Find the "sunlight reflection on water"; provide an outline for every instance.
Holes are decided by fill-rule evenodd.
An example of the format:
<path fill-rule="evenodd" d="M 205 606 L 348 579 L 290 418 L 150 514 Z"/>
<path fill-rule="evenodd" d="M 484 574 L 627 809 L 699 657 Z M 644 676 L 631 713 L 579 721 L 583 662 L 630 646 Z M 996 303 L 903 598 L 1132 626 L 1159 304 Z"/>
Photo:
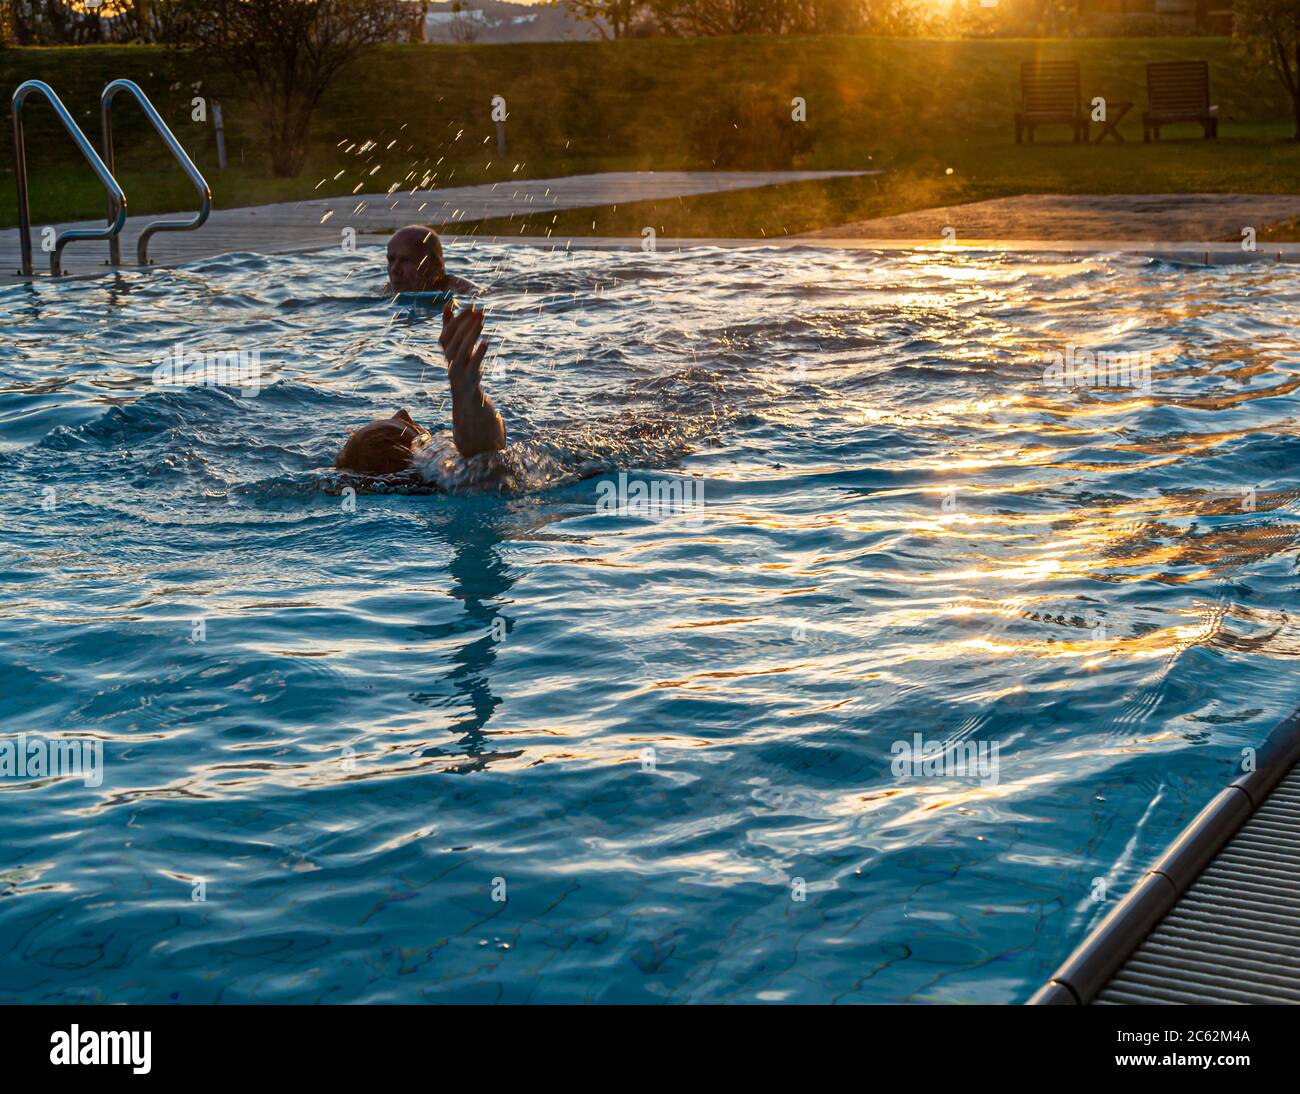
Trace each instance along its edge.
<path fill-rule="evenodd" d="M 449 241 L 451 267 L 486 285 L 501 367 L 490 383 L 526 472 L 507 494 L 363 493 L 346 513 L 331 458 L 349 428 L 405 405 L 423 424 L 447 424 L 431 317 L 366 294 L 375 256 L 225 257 L 178 270 L 0 292 L 4 505 L 0 656 L 5 732 L 103 738 L 105 785 L 0 780 L 9 853 L 0 873 L 0 995 L 21 1001 L 756 1000 L 1022 1000 L 1106 909 L 1089 901 L 1095 876 L 1120 894 L 1294 703 L 1298 271 L 1284 267 L 1190 268 L 1135 258 L 721 250 L 559 253 Z M 208 349 L 260 347 L 269 375 L 255 399 L 225 390 L 150 391 L 151 361 L 178 341 Z M 700 513 L 608 516 L 597 511 L 598 482 L 619 471 L 702 481 Z M 890 746 L 917 733 L 930 741 L 998 744 L 999 779 L 895 777 Z M 1045 385 L 1044 363 L 1068 347 L 1152 355 L 1150 391 Z M 95 950 L 73 968 L 58 958 L 71 944 Z M 189 900 L 194 877 L 208 880 L 207 902 Z"/>

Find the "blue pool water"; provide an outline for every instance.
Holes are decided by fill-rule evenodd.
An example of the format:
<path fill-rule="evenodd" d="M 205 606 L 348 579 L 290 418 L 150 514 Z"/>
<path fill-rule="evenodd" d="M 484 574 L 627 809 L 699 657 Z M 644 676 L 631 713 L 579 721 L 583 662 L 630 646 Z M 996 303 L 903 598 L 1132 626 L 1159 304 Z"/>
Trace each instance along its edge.
<path fill-rule="evenodd" d="M 674 255 L 449 244 L 452 269 L 490 287 L 489 328 L 499 350 L 488 381 L 516 444 L 508 490 L 350 492 L 330 464 L 348 429 L 405 406 L 425 425 L 448 422 L 431 312 L 382 300 L 380 252 L 277 258 L 237 255 L 169 271 L 0 290 L 0 735 L 101 743 L 104 779 L 0 777 L 0 1000 L 136 1002 L 1023 1001 L 1294 704 L 1300 640 L 1296 574 L 1300 268 L 1191 268 L 1139 258 L 703 249 Z M 154 362 L 179 341 L 192 351 L 258 350 L 265 375 L 256 395 L 228 388 L 156 389 Z M 1044 359 L 1070 346 L 1152 355 L 1149 390 L 1045 385 Z M 996 744 L 997 777 L 894 769 L 899 742 Z M 602 512 L 598 503 L 622 470 L 626 483 L 690 484 L 701 504 L 665 512 Z"/>

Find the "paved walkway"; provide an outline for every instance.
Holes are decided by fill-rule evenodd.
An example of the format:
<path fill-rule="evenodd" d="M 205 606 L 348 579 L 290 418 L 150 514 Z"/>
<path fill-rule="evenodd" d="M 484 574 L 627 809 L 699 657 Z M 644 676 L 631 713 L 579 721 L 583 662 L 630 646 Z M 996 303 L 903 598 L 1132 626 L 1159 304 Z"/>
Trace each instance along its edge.
<path fill-rule="evenodd" d="M 817 230 L 800 236 L 805 239 L 940 240 L 945 226 L 954 228 L 957 242 L 1024 240 L 1119 240 L 1163 243 L 1242 240 L 1242 228 L 1253 227 L 1260 234 L 1265 226 L 1300 216 L 1300 196 L 1233 194 L 1172 194 L 1168 195 L 1024 195 L 930 209 Z"/>
<path fill-rule="evenodd" d="M 955 246 L 1075 253 L 1130 251 L 1205 263 L 1300 260 L 1300 244 L 1259 244 L 1257 253 L 1242 253 L 1239 244 L 1241 228 L 1266 226 L 1300 216 L 1300 195 L 1024 195 L 864 221 L 792 236 L 749 240 L 659 239 L 657 246 L 664 251 L 701 246 L 813 246 L 892 249 L 939 248 L 944 226 L 956 229 Z M 337 247 L 344 227 L 355 228 L 359 242 L 379 243 L 394 228 L 410 223 L 448 224 L 541 209 L 571 209 L 718 192 L 871 172 L 623 172 L 440 189 L 416 194 L 370 194 L 213 211 L 208 223 L 196 232 L 156 234 L 151 245 L 151 259 L 163 265 L 238 251 L 277 253 Z M 73 243 L 64 252 L 66 272 L 82 276 L 105 272 L 106 243 Z M 511 236 L 505 241 L 545 247 L 641 247 L 638 238 L 542 238 Z M 18 231 L 0 229 L 0 284 L 14 281 L 19 262 Z M 123 233 L 123 256 L 132 267 L 138 231 L 157 215 L 130 218 Z M 39 251 L 39 224 L 32 232 L 38 274 L 48 272 L 48 257 Z M 101 222 L 80 222 L 77 226 L 94 227 Z"/>
<path fill-rule="evenodd" d="M 165 265 L 236 251 L 271 253 L 338 246 L 343 228 L 353 227 L 358 235 L 387 232 L 413 222 L 435 225 L 529 212 L 603 206 L 880 172 L 826 171 L 724 172 L 612 172 L 608 173 L 436 189 L 417 193 L 363 194 L 213 211 L 206 225 L 193 232 L 156 234 L 150 242 L 150 260 Z M 64 250 L 64 271 L 72 275 L 101 272 L 107 257 L 107 242 L 73 242 Z M 10 281 L 21 265 L 18 230 L 0 230 L 0 277 Z M 133 266 L 137 236 L 143 225 L 164 215 L 130 216 L 121 236 L 123 261 Z M 40 251 L 40 225 L 33 225 L 34 265 L 39 273 L 48 273 L 50 259 Z M 102 221 L 79 222 L 76 227 L 100 227 Z"/>

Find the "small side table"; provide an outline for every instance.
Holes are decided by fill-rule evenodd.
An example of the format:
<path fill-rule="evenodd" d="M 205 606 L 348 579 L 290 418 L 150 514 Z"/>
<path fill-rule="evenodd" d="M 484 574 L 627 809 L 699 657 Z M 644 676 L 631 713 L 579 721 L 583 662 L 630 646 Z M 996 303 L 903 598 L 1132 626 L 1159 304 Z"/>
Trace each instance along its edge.
<path fill-rule="evenodd" d="M 1130 111 L 1135 104 L 1131 101 L 1113 100 L 1106 100 L 1106 119 L 1102 124 L 1103 128 L 1095 140 L 1099 145 L 1108 134 L 1112 135 L 1118 143 L 1124 143 L 1125 139 L 1118 131 L 1116 127 Z"/>

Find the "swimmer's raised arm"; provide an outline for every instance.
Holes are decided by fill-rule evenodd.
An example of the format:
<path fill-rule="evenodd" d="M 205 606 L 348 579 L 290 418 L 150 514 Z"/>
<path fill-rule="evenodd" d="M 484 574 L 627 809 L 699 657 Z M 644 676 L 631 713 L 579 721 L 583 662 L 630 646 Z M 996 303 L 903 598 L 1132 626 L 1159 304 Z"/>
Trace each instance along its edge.
<path fill-rule="evenodd" d="M 488 347 L 487 338 L 480 338 L 484 321 L 483 309 L 472 305 L 453 316 L 451 303 L 446 303 L 443 310 L 443 327 L 440 341 L 448 366 L 448 377 L 452 396 L 453 440 L 459 452 L 467 458 L 483 452 L 499 451 L 505 448 L 506 438 L 504 423 L 490 399 L 481 387 L 481 366 Z"/>

